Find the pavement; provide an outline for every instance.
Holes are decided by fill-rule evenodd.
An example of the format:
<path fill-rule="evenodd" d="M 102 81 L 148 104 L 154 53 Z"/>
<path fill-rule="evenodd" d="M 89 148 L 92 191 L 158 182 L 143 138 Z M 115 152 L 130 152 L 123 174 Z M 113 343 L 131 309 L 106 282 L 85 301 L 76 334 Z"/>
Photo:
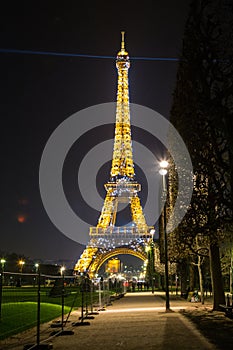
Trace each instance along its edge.
<path fill-rule="evenodd" d="M 170 305 L 171 312 L 166 312 L 165 307 L 165 301 L 161 294 L 148 292 L 126 293 L 121 299 L 113 301 L 112 305 L 108 306 L 97 315 L 91 316 L 94 318 L 84 320 L 84 325 L 80 325 L 80 310 L 72 312 L 62 335 L 52 335 L 52 329 L 45 326 L 41 330 L 42 334 L 41 337 L 41 345 L 50 344 L 51 348 L 59 350 L 64 350 L 68 349 L 75 350 L 96 350 L 100 349 L 121 350 L 152 350 L 171 350 L 175 349 L 186 350 L 216 350 L 216 347 L 207 340 L 186 317 L 182 315 L 181 310 L 190 307 L 191 303 L 180 298 L 176 298 L 171 296 Z M 1 349 L 11 349 L 18 350 L 24 348 L 20 340 L 11 348 L 9 343 Z M 66 334 L 68 330 L 74 334 Z M 90 323 L 85 326 L 85 322 Z M 25 335 L 24 343 L 27 336 Z"/>

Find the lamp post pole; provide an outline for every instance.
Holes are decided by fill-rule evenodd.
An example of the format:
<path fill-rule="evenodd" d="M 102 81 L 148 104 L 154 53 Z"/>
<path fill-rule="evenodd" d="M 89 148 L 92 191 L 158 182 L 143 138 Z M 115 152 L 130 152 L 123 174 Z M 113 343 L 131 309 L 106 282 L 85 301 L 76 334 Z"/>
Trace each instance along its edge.
<path fill-rule="evenodd" d="M 0 275 L 0 320 L 1 322 L 2 310 L 2 292 L 4 280 L 4 266 L 6 261 L 5 259 L 1 259 Z"/>
<path fill-rule="evenodd" d="M 35 263 L 34 267 L 35 265 L 36 275 L 35 280 L 35 284 L 38 284 L 39 276 L 39 265 L 40 264 L 36 263 Z"/>
<path fill-rule="evenodd" d="M 152 294 L 154 294 L 154 288 L 155 290 L 154 281 L 154 243 L 152 240 L 151 245 L 150 251 L 151 267 L 151 276 L 152 290 Z"/>
<path fill-rule="evenodd" d="M 40 315 L 41 307 L 40 309 L 41 303 L 41 293 L 40 276 L 40 269 L 39 264 L 35 264 L 37 277 L 37 287 L 38 285 L 37 294 L 37 337 L 36 335 L 37 342 L 37 346 L 39 349 L 40 343 Z"/>
<path fill-rule="evenodd" d="M 165 177 L 167 173 L 168 162 L 163 160 L 160 164 L 160 173 L 162 176 L 162 186 L 164 203 L 163 218 L 163 223 L 164 243 L 164 249 L 165 269 L 165 286 L 166 306 L 166 312 L 171 310 L 170 309 L 170 305 L 169 288 L 169 282 L 168 263 L 168 250 L 167 237 L 166 224 L 167 220 L 166 219 L 166 200 L 167 194 L 166 179 Z"/>
<path fill-rule="evenodd" d="M 152 274 L 152 294 L 154 294 L 155 286 L 155 279 L 154 281 L 155 275 L 154 277 L 155 273 L 155 269 L 154 262 L 155 264 L 154 253 L 154 236 L 155 230 L 153 229 L 149 232 L 152 234 L 152 238 L 150 246 L 151 246 L 151 252 L 150 250 L 151 256 L 151 264 L 152 272 L 151 270 Z"/>
<path fill-rule="evenodd" d="M 4 268 L 6 261 L 6 260 L 2 258 L 0 261 L 1 263 L 1 272 L 2 282 L 2 286 L 4 283 Z"/>
<path fill-rule="evenodd" d="M 22 275 L 23 267 L 25 263 L 23 260 L 20 260 L 19 263 L 20 269 L 19 267 L 20 270 L 20 272 Z"/>
<path fill-rule="evenodd" d="M 63 333 L 64 321 L 64 300 L 65 292 L 64 277 L 65 268 L 63 265 L 60 269 L 60 271 L 62 279 L 61 285 L 62 287 L 62 316 L 61 325 L 62 331 Z"/>
<path fill-rule="evenodd" d="M 26 262 L 21 259 L 19 262 L 19 266 L 20 274 L 21 274 L 19 280 L 19 287 L 21 287 L 22 283 L 22 277 L 23 267 L 25 263 Z"/>

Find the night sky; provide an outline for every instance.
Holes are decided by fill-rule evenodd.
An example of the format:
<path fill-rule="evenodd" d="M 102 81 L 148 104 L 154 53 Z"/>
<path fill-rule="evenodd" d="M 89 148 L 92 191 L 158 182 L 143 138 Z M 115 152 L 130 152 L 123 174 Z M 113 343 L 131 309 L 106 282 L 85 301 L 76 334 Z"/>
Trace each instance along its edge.
<path fill-rule="evenodd" d="M 93 105 L 108 102 L 114 102 L 116 98 L 117 73 L 114 58 L 84 58 L 68 56 L 38 55 L 0 52 L 1 84 L 1 175 L 0 252 L 16 252 L 33 258 L 69 260 L 74 261 L 78 258 L 82 249 L 79 244 L 68 238 L 52 224 L 42 204 L 39 188 L 39 168 L 41 156 L 47 140 L 60 123 L 76 112 Z M 35 3 L 30 0 L 1 7 L 0 49 L 25 50 L 106 56 L 115 57 L 120 48 L 120 33 L 123 29 L 126 33 L 126 47 L 132 60 L 129 74 L 130 86 L 130 101 L 150 108 L 169 118 L 177 67 L 177 61 L 134 60 L 133 57 L 179 57 L 182 47 L 182 37 L 189 8 L 189 1 L 185 0 L 153 0 L 140 2 L 126 1 L 122 2 L 112 1 L 42 1 Z M 75 193 L 72 182 L 67 181 L 67 193 L 74 193 L 69 202 L 75 202 Z M 104 168 L 98 172 L 98 181 L 105 181 L 108 177 Z M 75 163 L 75 154 L 70 157 L 70 164 L 66 169 L 72 179 L 72 158 Z M 96 218 L 89 217 L 89 225 L 95 225 Z M 94 129 L 92 138 L 97 142 L 98 134 Z M 88 139 L 82 143 L 82 149 L 88 148 Z M 111 127 L 107 130 L 98 131 L 106 134 L 114 131 Z M 143 172 L 138 168 L 139 178 L 143 178 Z M 98 188 L 103 185 L 98 182 Z"/>

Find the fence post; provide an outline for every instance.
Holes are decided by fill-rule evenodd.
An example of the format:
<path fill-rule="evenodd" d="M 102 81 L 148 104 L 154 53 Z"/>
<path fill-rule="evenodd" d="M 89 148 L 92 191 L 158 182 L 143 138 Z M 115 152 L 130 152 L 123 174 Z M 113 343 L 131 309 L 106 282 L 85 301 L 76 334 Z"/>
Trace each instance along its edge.
<path fill-rule="evenodd" d="M 90 322 L 86 321 L 84 321 L 84 297 L 85 281 L 85 277 L 82 276 L 80 287 L 81 288 L 80 292 L 81 290 L 81 316 L 78 318 L 82 321 L 78 322 L 73 322 L 72 325 L 75 326 L 85 326 L 90 325 Z"/>
<path fill-rule="evenodd" d="M 90 311 L 89 315 L 97 315 L 100 313 L 96 311 L 93 311 L 93 282 L 91 279 L 90 284 L 91 282 L 90 287 L 90 297 L 91 309 L 91 313 Z"/>
<path fill-rule="evenodd" d="M 103 287 L 103 283 L 100 282 L 103 282 L 103 277 L 100 277 L 99 280 L 99 307 L 98 311 L 105 311 L 105 309 L 102 302 L 103 301 L 103 294 L 102 297 L 101 296 L 101 283 Z M 103 291 L 102 295 L 104 292 L 104 289 Z"/>
<path fill-rule="evenodd" d="M 91 311 L 90 313 L 88 310 L 88 303 L 90 303 L 91 295 L 91 283 L 92 283 L 90 279 L 88 278 L 90 277 L 86 277 L 85 280 L 85 290 L 86 304 L 85 315 L 85 319 L 94 319 L 93 312 Z M 92 311 L 92 306 L 91 309 Z"/>
<path fill-rule="evenodd" d="M 53 347 L 52 343 L 44 344 L 40 344 L 40 316 L 41 292 L 41 283 L 40 272 L 40 268 L 38 265 L 37 274 L 37 285 L 38 283 L 37 292 L 37 326 L 36 341 L 36 345 L 34 344 L 29 344 L 25 345 L 23 349 L 25 350 L 36 349 L 42 349 L 46 350 L 53 349 Z"/>
<path fill-rule="evenodd" d="M 53 324 L 51 326 L 52 328 L 61 327 L 61 330 L 59 331 L 55 331 L 51 333 L 52 337 L 54 335 L 59 336 L 68 335 L 72 335 L 75 333 L 71 330 L 64 330 L 64 323 L 66 326 L 67 318 L 65 322 L 64 319 L 64 315 L 65 297 L 65 279 L 64 270 L 65 270 L 62 266 L 61 271 L 61 283 L 59 283 L 59 287 L 61 291 L 61 321 Z M 71 309 L 68 315 L 69 316 L 71 312 Z M 60 279 L 60 276 L 59 277 Z"/>

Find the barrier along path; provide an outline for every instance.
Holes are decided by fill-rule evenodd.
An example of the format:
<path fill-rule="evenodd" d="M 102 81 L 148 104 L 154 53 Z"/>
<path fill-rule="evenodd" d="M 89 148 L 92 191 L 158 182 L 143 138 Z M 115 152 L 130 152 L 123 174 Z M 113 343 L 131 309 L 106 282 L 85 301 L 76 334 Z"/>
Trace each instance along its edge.
<path fill-rule="evenodd" d="M 98 313 L 95 309 L 101 309 L 109 303 L 111 292 L 109 289 L 109 284 L 102 281 L 94 284 L 87 276 L 66 276 L 62 273 L 57 275 L 49 275 L 41 274 L 39 267 L 37 273 L 19 273 L 5 272 L 1 274 L 0 279 L 0 349 L 48 349 L 52 348 L 51 340 L 55 337 L 73 335 L 74 331 L 69 328 L 72 318 L 72 326 L 91 325 L 87 319 L 93 319 Z"/>
<path fill-rule="evenodd" d="M 201 350 L 210 349 L 214 350 L 216 348 L 211 343 L 204 338 L 191 322 L 180 313 L 181 310 L 190 307 L 190 302 L 183 300 L 177 300 L 171 301 L 171 312 L 165 312 L 165 302 L 159 293 L 152 294 L 151 292 L 120 293 L 111 297 L 111 301 L 103 301 L 99 304 L 98 299 L 93 303 L 92 308 L 96 315 L 89 315 L 90 309 L 86 311 L 85 300 L 85 287 L 83 291 L 83 312 L 79 309 L 74 310 L 70 313 L 69 318 L 62 330 L 61 328 L 53 333 L 50 329 L 54 322 L 48 323 L 41 331 L 43 338 L 38 348 L 46 347 L 61 350 L 70 349 L 74 350 L 85 349 L 125 349 L 129 350 L 134 349 L 155 349 L 159 350 L 180 349 L 184 350 L 189 349 Z M 22 345 L 19 344 L 14 347 L 15 350 L 22 349 Z M 35 341 L 33 346 L 27 348 L 36 348 Z M 4 349 L 10 349 L 6 343 Z"/>

